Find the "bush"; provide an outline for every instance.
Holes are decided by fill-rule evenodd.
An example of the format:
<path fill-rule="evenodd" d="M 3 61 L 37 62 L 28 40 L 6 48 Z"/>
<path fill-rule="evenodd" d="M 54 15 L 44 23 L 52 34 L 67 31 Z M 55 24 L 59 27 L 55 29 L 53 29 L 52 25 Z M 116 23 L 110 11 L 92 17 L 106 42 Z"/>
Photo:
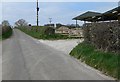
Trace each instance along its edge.
<path fill-rule="evenodd" d="M 113 25 L 115 24 L 109 23 L 93 23 L 85 27 L 84 26 L 84 30 L 85 42 L 89 43 L 88 42 L 94 45 L 97 49 L 107 52 L 115 52 L 117 53 L 118 52 L 119 54 L 120 50 L 120 29 L 117 23 L 119 22 L 112 22 L 115 23 L 116 26 Z"/>
<path fill-rule="evenodd" d="M 89 39 L 91 39 L 90 36 L 90 28 L 92 27 L 84 27 L 83 29 L 84 41 L 84 42 L 89 43 L 92 41 Z"/>
<path fill-rule="evenodd" d="M 2 38 L 3 40 L 9 38 L 12 34 L 12 29 L 9 25 L 8 27 L 4 26 L 6 27 L 2 27 Z"/>

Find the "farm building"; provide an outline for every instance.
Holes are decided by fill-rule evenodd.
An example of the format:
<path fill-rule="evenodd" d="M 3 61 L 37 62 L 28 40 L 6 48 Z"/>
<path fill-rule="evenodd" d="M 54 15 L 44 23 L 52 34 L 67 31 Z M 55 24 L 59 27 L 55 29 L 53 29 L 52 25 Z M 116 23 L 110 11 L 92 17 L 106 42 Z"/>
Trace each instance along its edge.
<path fill-rule="evenodd" d="M 72 28 L 71 30 L 70 28 L 70 33 L 69 33 L 71 37 L 83 37 L 83 29 L 81 28 Z"/>
<path fill-rule="evenodd" d="M 119 22 L 120 18 L 120 6 L 118 7 L 117 7 L 104 13 L 92 12 L 87 12 L 72 19 L 74 20 L 78 21 L 76 20 L 84 21 L 83 27 L 84 31 L 83 34 L 84 32 L 84 36 L 85 42 L 88 42 L 92 44 L 97 48 L 104 51 L 114 51 L 112 52 L 120 51 L 120 50 L 117 49 L 120 49 L 120 35 L 119 37 L 120 30 L 119 25 L 120 27 L 119 23 L 120 24 Z M 86 22 L 87 20 L 87 24 Z"/>
<path fill-rule="evenodd" d="M 65 26 L 63 26 L 59 27 L 59 28 L 55 30 L 55 33 L 66 35 L 69 35 L 70 31 L 70 29 L 69 28 Z"/>
<path fill-rule="evenodd" d="M 55 33 L 64 35 L 68 35 L 70 37 L 83 37 L 83 30 L 80 28 L 71 28 L 71 29 L 65 26 L 63 26 L 59 27 L 58 29 L 56 29 Z"/>

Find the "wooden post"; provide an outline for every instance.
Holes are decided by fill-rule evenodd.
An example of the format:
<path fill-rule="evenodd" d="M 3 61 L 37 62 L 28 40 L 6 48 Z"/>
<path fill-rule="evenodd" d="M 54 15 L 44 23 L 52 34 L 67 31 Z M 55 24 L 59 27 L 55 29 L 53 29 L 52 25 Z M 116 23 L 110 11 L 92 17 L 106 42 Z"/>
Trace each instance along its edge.
<path fill-rule="evenodd" d="M 77 27 L 77 18 L 76 20 L 76 29 Z"/>
<path fill-rule="evenodd" d="M 37 1 L 37 26 L 39 26 L 39 24 L 38 13 L 39 9 L 38 4 L 38 0 Z"/>
<path fill-rule="evenodd" d="M 37 22 L 36 33 L 38 30 L 39 22 L 39 18 L 38 20 L 39 17 L 38 15 L 39 9 L 38 4 L 38 0 L 37 1 L 37 9 L 36 7 L 37 11 Z"/>
<path fill-rule="evenodd" d="M 86 22 L 87 21 L 84 21 L 84 25 Z"/>

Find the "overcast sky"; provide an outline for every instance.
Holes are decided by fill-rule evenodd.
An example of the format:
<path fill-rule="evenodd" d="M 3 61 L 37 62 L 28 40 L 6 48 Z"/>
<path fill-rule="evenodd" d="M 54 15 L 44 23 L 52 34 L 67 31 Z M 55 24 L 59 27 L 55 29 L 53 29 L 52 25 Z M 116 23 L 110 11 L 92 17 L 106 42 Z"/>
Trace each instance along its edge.
<path fill-rule="evenodd" d="M 39 16 L 39 25 L 43 25 L 49 23 L 49 18 L 52 18 L 52 23 L 56 23 L 69 24 L 73 24 L 76 22 L 72 20 L 72 18 L 81 14 L 87 11 L 94 11 L 102 13 L 106 11 L 114 8 L 118 6 L 118 3 L 116 2 L 39 2 L 39 9 L 40 7 Z M 36 3 L 34 2 L 6 2 L 2 3 L 2 7 L 0 2 L 0 9 L 2 9 L 2 20 L 1 19 L 0 17 L 0 22 L 3 20 L 8 20 L 12 26 L 13 25 L 15 24 L 13 23 L 19 19 L 24 19 L 29 23 L 33 25 L 37 24 L 36 23 Z M 79 21 L 80 26 L 83 23 Z"/>

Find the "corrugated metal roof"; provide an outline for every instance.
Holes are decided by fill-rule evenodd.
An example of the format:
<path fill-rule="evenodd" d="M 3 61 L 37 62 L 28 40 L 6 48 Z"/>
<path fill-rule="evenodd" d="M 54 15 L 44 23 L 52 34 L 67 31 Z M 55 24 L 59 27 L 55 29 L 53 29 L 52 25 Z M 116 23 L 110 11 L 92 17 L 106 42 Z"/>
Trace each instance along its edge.
<path fill-rule="evenodd" d="M 102 14 L 97 12 L 87 11 L 89 12 L 86 12 L 72 19 L 75 20 L 84 20 L 91 17 L 96 16 L 98 16 Z"/>
<path fill-rule="evenodd" d="M 108 11 L 104 13 L 103 14 L 103 15 L 107 15 L 120 13 L 120 6 L 118 7 L 117 7 Z"/>
<path fill-rule="evenodd" d="M 83 13 L 83 14 L 78 16 L 72 19 L 75 20 L 88 21 L 92 22 L 97 21 L 103 21 L 114 20 L 118 20 L 118 16 L 120 13 L 120 6 L 117 7 L 102 14 L 101 13 L 88 11 L 89 12 Z"/>

